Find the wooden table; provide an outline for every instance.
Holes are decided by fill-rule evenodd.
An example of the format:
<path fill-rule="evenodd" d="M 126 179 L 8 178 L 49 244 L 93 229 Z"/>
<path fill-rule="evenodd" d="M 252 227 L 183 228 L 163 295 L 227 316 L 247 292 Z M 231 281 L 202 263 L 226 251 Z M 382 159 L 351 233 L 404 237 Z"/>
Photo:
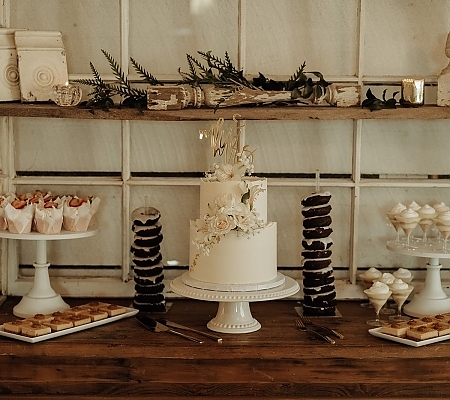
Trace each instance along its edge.
<path fill-rule="evenodd" d="M 296 330 L 293 325 L 295 300 L 252 303 L 252 313 L 263 325 L 258 332 L 237 335 L 223 334 L 223 343 L 219 344 L 207 339 L 202 345 L 165 333 L 153 333 L 146 330 L 133 318 L 47 341 L 33 344 L 0 337 L 0 398 L 28 399 L 32 398 L 59 399 L 178 399 L 188 396 L 205 399 L 256 398 L 289 399 L 386 398 L 450 398 L 450 341 L 417 348 L 395 343 L 371 336 L 365 321 L 373 316 L 371 310 L 361 308 L 358 302 L 340 302 L 338 306 L 343 318 L 320 318 L 321 322 L 337 329 L 347 337 L 333 345 L 309 338 L 307 334 Z M 165 318 L 199 329 L 205 329 L 206 324 L 216 313 L 217 303 L 183 299 L 174 301 Z M 9 297 L 0 309 L 0 323 L 14 319 L 12 308 L 21 299 Z M 72 306 L 87 303 L 87 299 L 64 299 Z M 130 305 L 130 299 L 114 299 L 115 304 Z"/>

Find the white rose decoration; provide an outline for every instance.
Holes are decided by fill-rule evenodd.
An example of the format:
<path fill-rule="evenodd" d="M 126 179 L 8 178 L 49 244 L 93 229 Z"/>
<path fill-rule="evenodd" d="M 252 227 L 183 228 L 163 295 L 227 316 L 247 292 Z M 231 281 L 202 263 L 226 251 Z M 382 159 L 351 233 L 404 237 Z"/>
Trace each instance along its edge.
<path fill-rule="evenodd" d="M 225 214 L 219 214 L 211 217 L 209 221 L 209 231 L 217 235 L 224 235 L 229 232 L 236 227 L 236 225 L 232 217 Z"/>

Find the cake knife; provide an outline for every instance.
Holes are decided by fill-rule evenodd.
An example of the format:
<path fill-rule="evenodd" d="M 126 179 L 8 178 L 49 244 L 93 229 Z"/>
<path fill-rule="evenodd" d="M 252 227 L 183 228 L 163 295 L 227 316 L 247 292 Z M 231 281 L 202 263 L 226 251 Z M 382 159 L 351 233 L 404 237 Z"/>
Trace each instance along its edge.
<path fill-rule="evenodd" d="M 203 341 L 193 337 L 171 329 L 165 325 L 158 322 L 152 318 L 140 315 L 137 315 L 136 318 L 144 327 L 153 332 L 168 332 L 182 337 L 195 342 L 199 343 L 203 343 Z"/>
<path fill-rule="evenodd" d="M 222 338 L 212 334 L 198 330 L 179 324 L 162 318 L 155 318 L 156 321 L 169 327 L 175 328 L 183 330 L 187 330 L 209 338 L 216 341 L 220 343 L 222 342 Z"/>

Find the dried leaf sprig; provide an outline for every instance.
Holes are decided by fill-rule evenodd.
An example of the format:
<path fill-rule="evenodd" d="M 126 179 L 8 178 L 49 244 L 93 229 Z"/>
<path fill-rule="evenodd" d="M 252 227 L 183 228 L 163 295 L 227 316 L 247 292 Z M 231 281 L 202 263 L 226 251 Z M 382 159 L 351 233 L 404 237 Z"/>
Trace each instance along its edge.
<path fill-rule="evenodd" d="M 189 73 L 184 72 L 179 68 L 179 73 L 182 78 L 182 83 L 188 84 L 192 86 L 197 86 L 201 84 L 213 84 L 220 87 L 228 87 L 237 85 L 257 89 L 254 85 L 245 78 L 242 70 L 238 70 L 233 64 L 227 52 L 225 52 L 225 59 L 223 60 L 215 56 L 209 50 L 208 52 L 198 51 L 198 52 L 206 62 L 206 65 L 191 55 L 187 54 L 187 60 L 189 68 Z"/>
<path fill-rule="evenodd" d="M 116 79 L 116 83 L 105 83 L 91 61 L 90 64 L 91 70 L 95 79 L 78 79 L 73 81 L 75 82 L 94 87 L 94 91 L 87 95 L 94 96 L 86 102 L 82 103 L 81 106 L 91 108 L 100 108 L 107 110 L 114 105 L 113 96 L 120 96 L 122 99 L 121 104 L 123 105 L 137 108 L 141 110 L 145 108 L 147 104 L 147 91 L 139 88 L 132 87 L 124 72 L 111 54 L 102 49 L 101 51 L 106 58 Z M 132 58 L 130 58 L 133 67 L 143 79 L 144 82 L 154 85 L 163 85 L 163 83 L 159 82 L 152 74 L 148 72 Z"/>
<path fill-rule="evenodd" d="M 366 98 L 361 104 L 363 108 L 368 108 L 372 111 L 383 109 L 395 109 L 396 107 L 397 101 L 395 97 L 400 91 L 393 92 L 392 98 L 386 100 L 386 95 L 387 89 L 384 89 L 382 95 L 382 99 L 378 99 L 372 92 L 370 88 L 366 91 Z"/>

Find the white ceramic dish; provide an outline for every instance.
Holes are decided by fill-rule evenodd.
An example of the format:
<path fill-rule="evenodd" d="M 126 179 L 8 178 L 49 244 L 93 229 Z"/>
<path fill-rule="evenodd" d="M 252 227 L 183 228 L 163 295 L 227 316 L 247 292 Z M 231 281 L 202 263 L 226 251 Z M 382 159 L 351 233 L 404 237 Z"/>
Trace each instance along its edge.
<path fill-rule="evenodd" d="M 450 339 L 450 335 L 446 335 L 433 338 L 420 341 L 410 340 L 412 339 L 401 338 L 390 335 L 380 332 L 381 328 L 374 328 L 369 330 L 369 333 L 374 336 L 392 341 L 411 346 L 415 347 L 419 347 L 430 344 L 436 343 Z"/>
<path fill-rule="evenodd" d="M 12 333 L 6 332 L 3 329 L 3 325 L 0 325 L 0 336 L 8 337 L 14 339 L 30 343 L 35 343 L 47 340 L 92 328 L 103 325 L 113 322 L 136 315 L 140 311 L 132 308 L 126 308 L 126 312 L 122 314 L 115 316 L 109 317 L 102 320 L 97 321 L 75 327 L 67 329 L 36 337 L 28 337 Z"/>

